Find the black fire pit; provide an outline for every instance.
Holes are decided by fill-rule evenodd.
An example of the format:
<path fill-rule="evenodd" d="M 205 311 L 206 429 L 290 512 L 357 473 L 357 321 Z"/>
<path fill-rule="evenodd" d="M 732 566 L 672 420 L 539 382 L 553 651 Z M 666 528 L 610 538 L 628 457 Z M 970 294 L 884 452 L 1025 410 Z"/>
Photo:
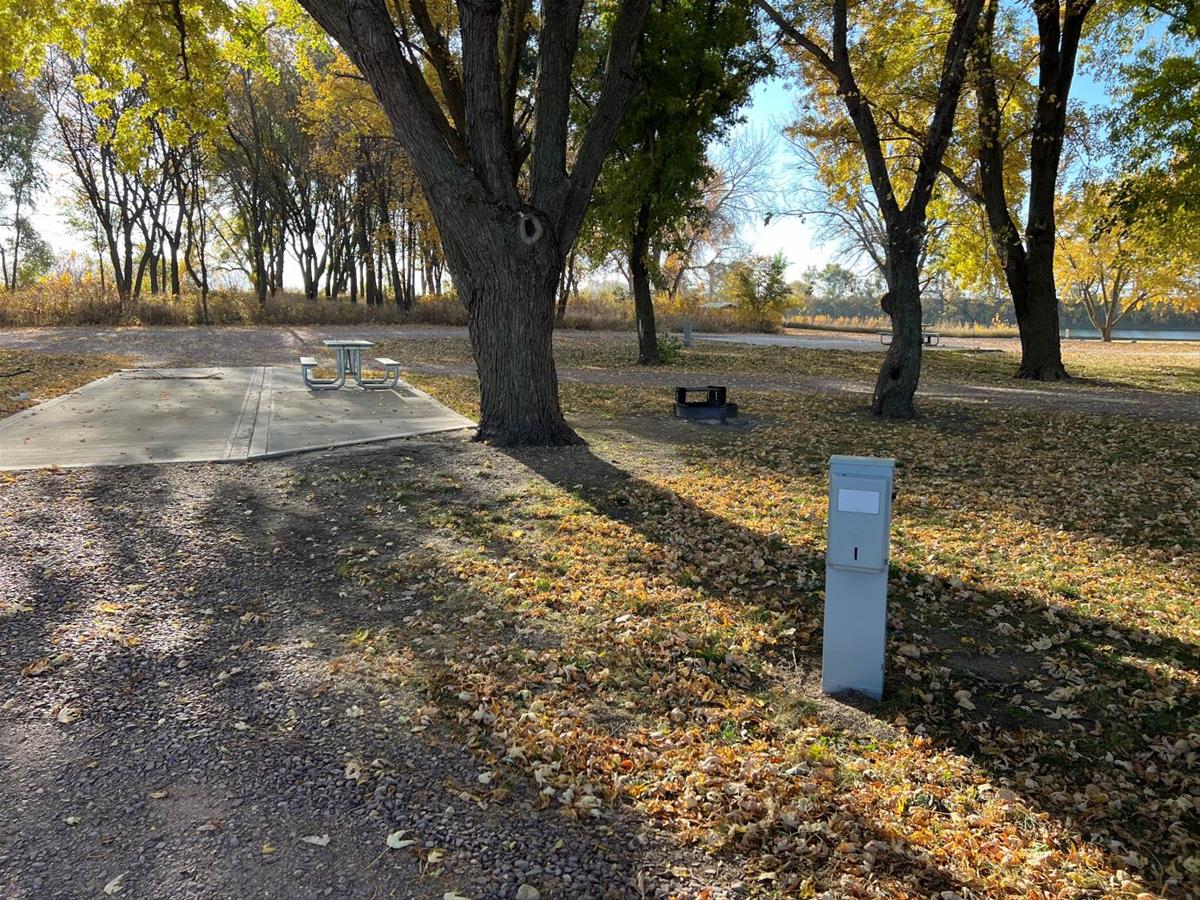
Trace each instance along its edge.
<path fill-rule="evenodd" d="M 674 417 L 682 419 L 711 423 L 725 424 L 728 418 L 736 417 L 738 412 L 737 404 L 727 402 L 727 390 L 725 386 L 710 386 L 704 387 L 675 387 Z M 688 400 L 688 394 L 705 394 L 705 400 Z"/>

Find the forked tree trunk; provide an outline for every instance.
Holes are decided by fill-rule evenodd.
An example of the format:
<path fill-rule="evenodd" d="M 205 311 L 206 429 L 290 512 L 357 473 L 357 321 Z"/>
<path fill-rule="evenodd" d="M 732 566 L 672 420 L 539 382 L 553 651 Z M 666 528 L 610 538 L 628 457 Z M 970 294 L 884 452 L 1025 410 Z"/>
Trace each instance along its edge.
<path fill-rule="evenodd" d="M 893 418 L 916 418 L 916 411 L 913 399 L 920 379 L 922 352 L 922 315 L 919 273 L 920 245 L 895 248 L 889 255 L 888 265 L 892 272 L 891 287 L 881 304 L 892 322 L 892 338 L 878 376 L 872 402 L 873 415 Z"/>
<path fill-rule="evenodd" d="M 502 445 L 556 445 L 581 443 L 561 414 L 552 349 L 554 298 L 565 255 L 573 245 L 606 154 L 616 135 L 623 110 L 637 85 L 633 62 L 650 0 L 622 0 L 613 19 L 602 84 L 587 125 L 574 141 L 570 124 L 573 73 L 580 35 L 582 3 L 546 4 L 538 29 L 531 140 L 522 151 L 524 127 L 514 112 L 530 33 L 521 14 L 502 24 L 504 5 L 498 2 L 458 2 L 458 34 L 441 34 L 419 4 L 410 3 L 422 50 L 394 18 L 393 5 L 382 0 L 301 0 L 301 4 L 350 56 L 375 93 L 423 189 L 445 247 L 447 264 L 468 312 L 468 326 L 480 381 L 480 424 L 477 438 Z"/>
<path fill-rule="evenodd" d="M 1059 331 L 1059 311 L 1054 272 L 1056 194 L 1067 115 L 1067 107 L 1084 20 L 1094 5 L 1094 0 L 1069 3 L 1063 16 L 1058 0 L 1035 4 L 1039 38 L 1038 73 L 1038 101 L 1032 128 L 1029 163 L 1030 181 L 1026 202 L 1027 217 L 1023 243 L 1009 205 L 1004 178 L 1005 144 L 1002 107 L 993 64 L 992 47 L 999 0 L 991 0 L 981 20 L 981 35 L 974 47 L 977 113 L 980 136 L 978 144 L 983 201 L 994 243 L 1003 263 L 1021 338 L 1022 358 L 1016 377 L 1044 381 L 1069 379 L 1062 358 Z"/>
<path fill-rule="evenodd" d="M 649 236 L 648 225 L 650 208 L 648 204 L 643 204 L 640 209 L 636 226 L 631 237 L 629 260 L 630 272 L 633 290 L 639 350 L 638 361 L 639 365 L 659 365 L 661 361 L 659 357 L 654 307 L 648 267 Z"/>

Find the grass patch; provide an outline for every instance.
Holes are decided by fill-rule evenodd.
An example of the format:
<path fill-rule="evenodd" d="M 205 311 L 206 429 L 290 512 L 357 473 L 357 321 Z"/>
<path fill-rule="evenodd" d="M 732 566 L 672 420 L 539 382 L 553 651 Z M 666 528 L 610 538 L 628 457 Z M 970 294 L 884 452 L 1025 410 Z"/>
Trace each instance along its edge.
<path fill-rule="evenodd" d="M 649 391 L 616 387 L 599 397 L 585 386 L 566 384 L 563 403 L 592 444 L 589 449 L 508 452 L 465 444 L 470 463 L 436 462 L 406 476 L 407 515 L 423 525 L 442 562 L 403 586 L 429 599 L 421 677 L 434 704 L 487 765 L 534 786 L 543 805 L 586 819 L 622 806 L 741 866 L 765 892 L 907 895 L 1186 894 L 1200 884 L 1200 840 L 1192 827 L 1200 784 L 1194 761 L 1200 704 L 1199 428 L 1017 410 L 971 409 L 931 403 L 927 420 L 899 425 L 853 415 L 855 398 L 748 394 L 748 403 L 772 403 L 777 424 L 748 433 L 698 429 L 668 420 Z M 830 702 L 818 693 L 827 457 L 840 451 L 895 456 L 898 461 L 887 694 L 884 703 L 857 708 Z M 466 378 L 423 378 L 420 385 L 469 415 L 474 384 Z M 355 559 L 355 585 L 394 571 L 383 556 Z M 442 464 L 456 466 L 456 493 L 444 494 Z M 365 470 L 365 477 L 394 486 L 396 473 Z"/>
<path fill-rule="evenodd" d="M 1020 359 L 1016 352 L 980 352 L 944 349 L 926 351 L 923 357 L 923 382 L 942 385 L 978 385 L 1060 393 L 1100 387 L 1132 388 L 1175 393 L 1200 393 L 1200 345 L 1194 344 L 1068 344 L 1064 351 L 1065 362 L 1074 379 L 1070 382 L 1050 384 L 1014 380 Z M 873 383 L 883 359 L 883 352 L 752 346 L 701 341 L 691 348 L 683 348 L 670 364 L 670 370 L 837 379 Z M 555 339 L 556 363 L 562 368 L 633 369 L 637 354 L 635 335 L 584 335 L 559 333 Z M 471 364 L 469 345 L 465 337 L 431 338 L 381 342 L 380 353 L 401 361 L 450 364 Z"/>
<path fill-rule="evenodd" d="M 128 358 L 110 355 L 67 355 L 49 354 L 32 351 L 0 349 L 0 417 L 7 416 L 40 402 L 69 392 L 93 380 L 103 377 L 132 363 Z"/>

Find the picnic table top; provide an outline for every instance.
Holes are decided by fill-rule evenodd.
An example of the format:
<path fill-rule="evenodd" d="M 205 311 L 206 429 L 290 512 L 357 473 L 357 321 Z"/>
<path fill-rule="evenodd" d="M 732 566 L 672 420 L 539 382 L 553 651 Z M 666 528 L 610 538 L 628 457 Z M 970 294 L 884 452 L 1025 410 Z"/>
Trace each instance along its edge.
<path fill-rule="evenodd" d="M 374 342 L 362 339 L 325 339 L 322 343 L 328 347 L 347 347 L 352 348 L 356 347 L 365 348 L 373 346 Z"/>

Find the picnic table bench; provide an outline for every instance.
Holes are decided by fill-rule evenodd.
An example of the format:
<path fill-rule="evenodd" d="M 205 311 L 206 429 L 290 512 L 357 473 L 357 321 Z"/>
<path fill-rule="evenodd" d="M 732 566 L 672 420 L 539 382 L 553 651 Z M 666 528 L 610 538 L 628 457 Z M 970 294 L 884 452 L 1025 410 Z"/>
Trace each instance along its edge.
<path fill-rule="evenodd" d="M 332 378 L 317 378 L 312 374 L 318 365 L 318 359 L 310 356 L 301 356 L 300 361 L 302 378 L 309 390 L 337 390 L 344 386 L 348 375 L 361 387 L 368 390 L 396 388 L 399 380 L 400 365 L 397 361 L 385 357 L 375 358 L 375 363 L 384 370 L 384 378 L 367 378 L 363 376 L 362 355 L 364 350 L 373 346 L 373 342 L 360 339 L 330 339 L 322 342 L 336 353 L 336 375 Z"/>
<path fill-rule="evenodd" d="M 924 344 L 928 346 L 939 346 L 941 336 L 938 332 L 922 330 L 921 337 Z M 891 332 L 878 332 L 881 339 L 881 344 L 889 346 L 892 341 L 892 336 Z"/>

